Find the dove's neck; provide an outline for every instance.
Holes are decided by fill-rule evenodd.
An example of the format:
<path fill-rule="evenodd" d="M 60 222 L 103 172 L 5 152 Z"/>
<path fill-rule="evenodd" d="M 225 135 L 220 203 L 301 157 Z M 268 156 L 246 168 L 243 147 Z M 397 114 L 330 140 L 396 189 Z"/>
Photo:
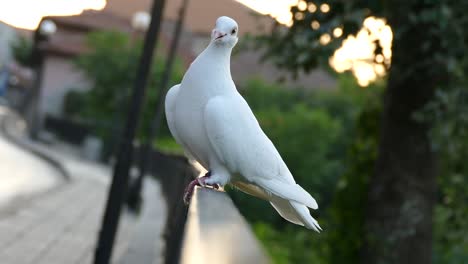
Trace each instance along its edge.
<path fill-rule="evenodd" d="M 221 71 L 226 73 L 229 74 L 229 78 L 231 76 L 230 67 L 230 60 L 231 56 L 232 48 L 224 46 L 217 45 L 216 43 L 210 43 L 210 45 L 206 48 L 204 52 L 207 59 L 212 60 L 212 64 L 210 65 L 216 65 Z"/>

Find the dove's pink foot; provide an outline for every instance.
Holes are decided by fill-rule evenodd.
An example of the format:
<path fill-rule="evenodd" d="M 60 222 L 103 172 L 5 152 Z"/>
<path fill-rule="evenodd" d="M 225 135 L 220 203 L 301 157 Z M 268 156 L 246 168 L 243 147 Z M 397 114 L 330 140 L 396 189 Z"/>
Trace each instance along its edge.
<path fill-rule="evenodd" d="M 211 172 L 209 170 L 204 176 L 191 181 L 185 189 L 183 199 L 185 204 L 188 205 L 190 201 L 194 191 L 195 186 L 207 187 L 211 187 L 215 189 L 219 189 L 221 187 L 217 184 L 206 184 L 205 181 L 211 176 Z"/>

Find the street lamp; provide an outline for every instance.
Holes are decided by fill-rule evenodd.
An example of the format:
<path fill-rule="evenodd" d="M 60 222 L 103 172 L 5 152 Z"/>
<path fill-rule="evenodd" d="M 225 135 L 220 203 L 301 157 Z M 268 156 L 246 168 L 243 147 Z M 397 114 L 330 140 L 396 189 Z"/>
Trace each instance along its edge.
<path fill-rule="evenodd" d="M 38 133 L 41 127 L 42 123 L 42 114 L 40 110 L 40 100 L 42 85 L 44 57 L 44 53 L 39 48 L 41 42 L 47 41 L 51 35 L 55 33 L 57 29 L 56 24 L 51 20 L 46 19 L 41 22 L 39 26 L 34 35 L 34 41 L 32 55 L 32 62 L 35 69 L 35 80 L 33 88 L 30 94 L 29 98 L 26 98 L 26 107 L 31 106 L 29 107 L 30 125 L 31 129 L 30 132 L 31 138 L 36 139 L 38 138 Z"/>
<path fill-rule="evenodd" d="M 148 28 L 151 21 L 151 17 L 149 13 L 142 11 L 134 13 L 130 23 L 131 27 L 130 37 L 129 44 L 129 50 L 133 49 L 136 43 L 138 35 L 146 31 Z M 108 150 L 110 152 L 106 152 L 106 158 L 108 153 L 110 158 L 117 153 L 118 149 L 118 141 L 121 136 L 121 132 L 123 131 L 123 127 L 119 121 L 121 117 L 124 113 L 118 110 L 122 109 L 117 106 L 113 114 L 113 121 L 111 125 L 111 129 L 113 130 L 111 134 L 110 143 Z M 117 94 L 116 102 L 116 106 L 124 105 L 124 100 L 128 98 L 128 92 L 127 87 L 122 87 L 122 93 Z M 136 59 L 131 52 L 128 62 L 128 65 L 134 65 Z"/>
<path fill-rule="evenodd" d="M 118 150 L 117 160 L 114 167 L 112 182 L 110 188 L 109 193 L 100 231 L 94 258 L 94 264 L 109 264 L 116 233 L 118 226 L 121 212 L 127 189 L 128 178 L 132 157 L 132 143 L 135 137 L 139 121 L 145 93 L 148 77 L 161 23 L 165 0 L 154 0 L 151 12 L 151 21 L 148 29 L 146 33 L 142 52 L 136 75 L 129 111 L 126 118 L 125 129 L 120 146 Z"/>
<path fill-rule="evenodd" d="M 141 204 L 142 200 L 141 192 L 142 190 L 144 177 L 147 171 L 153 142 L 159 129 L 163 115 L 164 107 L 163 108 L 166 92 L 167 94 L 168 85 L 172 71 L 173 64 L 175 59 L 180 37 L 181 36 L 188 0 L 183 0 L 181 7 L 180 7 L 178 19 L 174 31 L 169 52 L 163 74 L 160 83 L 158 84 L 160 91 L 157 98 L 155 113 L 152 119 L 148 133 L 148 138 L 142 145 L 139 157 L 140 157 L 138 176 L 134 181 L 130 181 L 127 203 L 131 209 L 138 210 Z"/>
<path fill-rule="evenodd" d="M 139 11 L 135 13 L 134 14 L 130 22 L 131 22 L 131 29 L 132 27 L 130 42 L 130 46 L 132 47 L 134 46 L 138 36 L 143 33 L 148 29 L 151 19 L 151 17 L 149 13 L 143 11 Z"/>
<path fill-rule="evenodd" d="M 42 22 L 39 27 L 39 32 L 42 34 L 40 35 L 49 36 L 55 33 L 57 29 L 56 24 L 51 20 L 47 19 Z"/>
<path fill-rule="evenodd" d="M 133 29 L 139 31 L 143 32 L 146 31 L 149 25 L 151 20 L 151 16 L 146 12 L 142 11 L 139 11 L 134 14 L 132 18 L 131 25 Z"/>

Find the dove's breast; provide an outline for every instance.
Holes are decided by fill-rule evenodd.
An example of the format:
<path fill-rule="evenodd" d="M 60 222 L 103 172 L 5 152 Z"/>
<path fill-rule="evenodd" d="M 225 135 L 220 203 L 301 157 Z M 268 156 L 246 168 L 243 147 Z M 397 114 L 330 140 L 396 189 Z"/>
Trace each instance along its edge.
<path fill-rule="evenodd" d="M 176 100 L 175 118 L 174 122 L 181 141 L 190 153 L 207 169 L 209 169 L 210 160 L 216 159 L 214 150 L 211 147 L 206 131 L 204 120 L 204 110 L 209 99 L 227 92 L 230 88 L 224 87 L 228 85 L 234 85 L 231 78 L 228 79 L 221 73 L 219 68 L 201 67 L 195 63 L 193 63 L 182 80 L 179 94 Z"/>

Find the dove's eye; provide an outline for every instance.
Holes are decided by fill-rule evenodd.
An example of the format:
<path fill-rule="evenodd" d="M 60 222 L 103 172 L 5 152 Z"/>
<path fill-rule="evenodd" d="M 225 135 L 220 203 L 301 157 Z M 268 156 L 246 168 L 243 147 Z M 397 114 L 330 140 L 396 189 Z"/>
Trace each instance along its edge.
<path fill-rule="evenodd" d="M 236 33 L 236 29 L 234 28 L 231 32 L 232 35 Z"/>

